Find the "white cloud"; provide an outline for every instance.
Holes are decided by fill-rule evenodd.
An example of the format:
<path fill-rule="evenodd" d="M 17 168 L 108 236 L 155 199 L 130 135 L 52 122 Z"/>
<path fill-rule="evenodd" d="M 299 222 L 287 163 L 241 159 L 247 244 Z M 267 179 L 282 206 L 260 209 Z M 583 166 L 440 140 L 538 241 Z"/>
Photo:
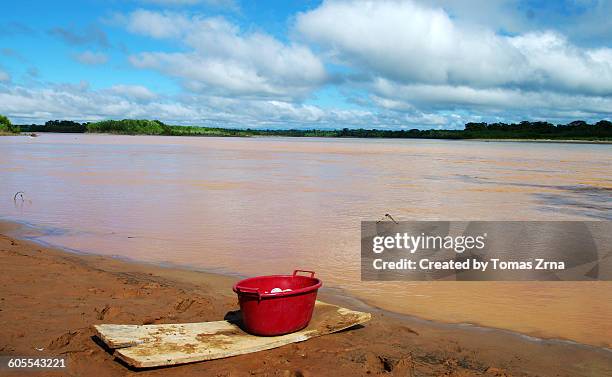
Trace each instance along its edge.
<path fill-rule="evenodd" d="M 184 16 L 179 14 L 167 13 L 162 13 L 141 9 L 133 12 L 126 18 L 127 28 L 130 32 L 136 33 L 156 38 L 161 38 L 180 37 L 191 25 L 191 20 Z"/>
<path fill-rule="evenodd" d="M 144 86 L 138 85 L 129 85 L 119 84 L 111 87 L 110 91 L 115 94 L 120 95 L 138 100 L 149 100 L 153 99 L 157 97 L 157 95 Z"/>
<path fill-rule="evenodd" d="M 498 30 L 503 30 L 514 33 L 523 31 L 528 29 L 528 7 L 524 6 L 520 6 L 521 0 L 494 0 L 490 1 L 472 0 L 416 0 L 421 6 L 440 8 L 444 9 L 456 22 L 472 25 L 479 25 Z"/>
<path fill-rule="evenodd" d="M 80 121 L 94 121 L 103 119 L 132 118 L 158 119 L 170 123 L 204 125 L 212 126 L 289 128 L 294 127 L 335 127 L 339 125 L 356 126 L 377 126 L 377 117 L 371 112 L 359 110 L 328 110 L 312 105 L 298 104 L 276 100 L 242 99 L 193 94 L 174 98 L 158 96 L 147 98 L 133 95 L 147 88 L 136 88 L 126 85 L 118 85 L 102 90 L 91 90 L 85 83 L 78 85 L 56 85 L 34 88 L 0 86 L 0 113 L 9 116 L 18 123 L 43 122 L 50 119 L 70 119 Z"/>
<path fill-rule="evenodd" d="M 198 94 L 185 94 L 169 97 L 156 94 L 144 87 L 129 85 L 115 85 L 107 89 L 93 90 L 84 82 L 77 85 L 52 85 L 35 88 L 0 85 L 0 114 L 5 114 L 18 123 L 44 122 L 50 119 L 70 119 L 80 121 L 95 121 L 103 119 L 139 118 L 156 119 L 173 124 L 186 124 L 228 127 L 275 128 L 335 128 L 350 127 L 373 128 L 462 128 L 465 122 L 482 120 L 495 121 L 518 121 L 526 119 L 543 119 L 562 122 L 572 119 L 599 120 L 612 105 L 612 98 L 591 97 L 552 93 L 525 92 L 515 89 L 477 89 L 466 87 L 454 87 L 423 85 L 402 85 L 379 78 L 371 89 L 373 101 L 380 110 L 330 109 L 312 105 L 272 99 L 256 99 L 224 97 Z M 467 107 L 474 109 L 474 114 L 455 110 Z"/>
<path fill-rule="evenodd" d="M 612 50 L 607 48 L 591 49 L 576 47 L 560 34 L 550 31 L 529 33 L 516 36 L 502 36 L 489 29 L 455 22 L 442 8 L 435 8 L 408 1 L 327 1 L 314 10 L 297 15 L 296 29 L 309 40 L 318 43 L 337 61 L 376 76 L 405 84 L 417 83 L 435 85 L 466 86 L 477 88 L 510 87 L 525 89 L 549 90 L 598 95 L 612 95 L 612 62 L 609 58 Z"/>
<path fill-rule="evenodd" d="M 75 55 L 76 60 L 83 64 L 90 65 L 97 65 L 104 64 L 108 61 L 108 57 L 106 54 L 99 52 L 86 51 Z"/>
<path fill-rule="evenodd" d="M 423 5 L 444 8 L 455 21 L 464 24 L 475 24 L 487 27 L 494 30 L 502 30 L 506 32 L 515 34 L 546 29 L 555 30 L 569 37 L 573 42 L 581 44 L 585 43 L 590 45 L 601 43 L 610 47 L 610 34 L 612 30 L 612 24 L 608 19 L 612 11 L 612 2 L 607 0 L 584 0 L 537 2 L 532 2 L 521 0 L 498 0 L 492 1 L 470 0 L 416 0 Z"/>
<path fill-rule="evenodd" d="M 502 116 L 509 116 L 520 120 L 541 117 L 561 120 L 568 117 L 580 117 L 591 120 L 597 120 L 612 115 L 612 97 L 607 97 L 571 94 L 548 91 L 528 91 L 515 88 L 476 88 L 465 86 L 433 85 L 429 84 L 400 84 L 384 79 L 376 79 L 371 88 L 374 102 L 379 106 L 390 110 L 401 111 L 426 111 L 432 113 L 440 111 L 455 111 L 463 109 L 469 109 L 474 113 L 485 115 L 498 114 Z"/>
<path fill-rule="evenodd" d="M 156 38 L 171 38 L 179 41 L 190 51 L 174 53 L 150 51 L 130 56 L 130 61 L 135 67 L 153 69 L 179 79 L 187 89 L 197 92 L 206 92 L 220 95 L 268 97 L 280 99 L 291 99 L 302 98 L 323 83 L 327 78 L 323 63 L 308 47 L 293 43 L 284 43 L 269 35 L 260 32 L 244 33 L 238 27 L 219 17 L 210 18 L 190 17 L 175 13 L 140 10 L 132 13 L 127 17 L 127 28 L 132 32 Z"/>
<path fill-rule="evenodd" d="M 517 0 L 503 0 L 483 3 L 471 0 L 355 1 L 328 1 L 291 19 L 294 25 L 287 41 L 254 28 L 245 30 L 222 17 L 208 17 L 195 14 L 193 8 L 180 12 L 140 10 L 114 18 L 108 25 L 118 23 L 132 33 L 163 41 L 164 46 L 175 45 L 174 49 L 146 49 L 127 57 L 133 68 L 156 71 L 177 80 L 185 90 L 173 96 L 155 93 L 144 85 L 118 84 L 94 91 L 86 85 L 56 85 L 34 81 L 13 83 L 8 73 L 0 70 L 0 111 L 19 122 L 36 122 L 54 119 L 95 120 L 113 118 L 155 118 L 171 123 L 242 127 L 329 127 L 400 128 L 461 127 L 468 121 L 514 121 L 540 119 L 561 122 L 577 119 L 596 120 L 612 117 L 612 49 L 604 47 L 583 47 L 560 29 L 536 29 L 517 6 Z M 97 42 L 103 48 L 106 33 L 94 33 L 86 40 L 61 29 L 53 30 L 68 42 L 80 45 Z M 84 64 L 104 64 L 110 57 L 100 52 L 86 51 L 73 57 Z M 225 0 L 148 0 L 161 5 L 221 4 Z M 320 100 L 325 106 L 311 105 L 308 100 L 322 88 Z M 351 109 L 333 108 L 338 101 Z M 515 32 L 511 35 L 498 33 L 500 29 Z"/>

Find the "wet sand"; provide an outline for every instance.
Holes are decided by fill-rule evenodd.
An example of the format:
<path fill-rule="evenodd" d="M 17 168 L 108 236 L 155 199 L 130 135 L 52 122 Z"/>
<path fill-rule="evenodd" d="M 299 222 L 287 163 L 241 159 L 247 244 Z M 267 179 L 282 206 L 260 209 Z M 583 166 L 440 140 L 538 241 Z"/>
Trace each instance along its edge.
<path fill-rule="evenodd" d="M 66 372 L 29 372 L 38 375 L 95 375 L 99 376 L 138 375 L 178 376 L 184 375 L 231 376 L 344 376 L 377 375 L 414 376 L 612 376 L 612 352 L 599 348 L 554 341 L 534 340 L 512 333 L 482 328 L 449 325 L 415 319 L 371 308 L 356 300 L 325 288 L 320 294 L 321 299 L 355 309 L 373 311 L 373 320 L 363 327 L 259 353 L 175 367 L 136 372 L 119 363 L 92 338 L 91 325 L 102 323 L 149 324 L 220 320 L 229 311 L 237 309 L 237 304 L 230 287 L 236 279 L 232 277 L 128 262 L 103 256 L 74 254 L 5 236 L 16 229 L 16 224 L 0 223 L 0 324 L 0 355 L 25 356 L 66 356 L 69 368 Z"/>

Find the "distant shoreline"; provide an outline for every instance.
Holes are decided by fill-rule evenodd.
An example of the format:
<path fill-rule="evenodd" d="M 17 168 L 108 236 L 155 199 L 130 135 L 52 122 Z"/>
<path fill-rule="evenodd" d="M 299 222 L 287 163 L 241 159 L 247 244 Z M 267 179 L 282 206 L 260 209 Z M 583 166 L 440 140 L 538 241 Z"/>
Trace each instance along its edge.
<path fill-rule="evenodd" d="M 525 121 L 518 123 L 466 123 L 464 130 L 454 129 L 370 129 L 362 128 L 310 129 L 303 128 L 297 129 L 224 128 L 224 127 L 171 125 L 158 120 L 140 119 L 107 120 L 83 123 L 67 120 L 51 120 L 42 125 L 37 124 L 23 125 L 11 125 L 7 118 L 8 125 L 3 127 L 12 132 L 26 132 L 95 133 L 133 135 L 196 136 L 220 136 L 243 137 L 266 136 L 311 137 L 393 139 L 487 140 L 496 141 L 528 141 L 565 142 L 612 142 L 612 122 L 604 119 L 593 124 L 578 120 L 565 124 L 555 125 L 549 122 L 537 121 L 533 122 Z"/>
<path fill-rule="evenodd" d="M 515 139 L 517 138 L 509 139 L 481 139 L 460 139 L 463 140 L 475 141 L 488 142 L 519 142 L 542 143 L 553 143 L 576 144 L 612 144 L 612 140 L 591 140 L 569 139 Z"/>
<path fill-rule="evenodd" d="M 347 136 L 313 135 L 285 135 L 281 134 L 275 135 L 262 134 L 252 135 L 230 135 L 216 134 L 204 135 L 200 134 L 188 135 L 174 135 L 152 134 L 131 134 L 96 132 L 69 132 L 75 134 L 107 135 L 142 136 L 168 136 L 172 137 L 176 136 L 189 137 L 242 137 L 246 138 L 253 137 L 260 138 L 279 137 L 302 138 L 350 139 L 373 139 L 396 140 L 438 140 L 461 141 L 496 142 L 518 142 L 541 143 L 583 144 L 612 144 L 612 140 L 567 139 L 556 139 L 510 138 L 506 139 L 502 138 L 455 138 L 433 137 L 369 137 Z M 0 136 L 28 136 L 32 134 L 43 134 L 47 133 L 54 134 L 61 134 L 67 132 L 51 132 L 47 131 L 29 132 L 17 133 L 0 133 Z"/>

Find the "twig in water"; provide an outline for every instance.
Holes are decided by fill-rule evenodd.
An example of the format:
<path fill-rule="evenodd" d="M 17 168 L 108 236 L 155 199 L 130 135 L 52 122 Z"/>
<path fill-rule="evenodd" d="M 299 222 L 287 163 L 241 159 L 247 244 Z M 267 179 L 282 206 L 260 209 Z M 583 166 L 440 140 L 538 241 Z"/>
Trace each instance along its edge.
<path fill-rule="evenodd" d="M 25 192 L 18 191 L 14 196 L 14 202 L 18 201 L 17 200 L 18 195 L 23 203 L 24 200 L 25 201 L 23 194 L 25 194 Z"/>
<path fill-rule="evenodd" d="M 376 222 L 377 224 L 383 221 L 384 221 L 385 218 L 387 218 L 394 222 L 395 224 L 399 224 L 398 223 L 391 215 L 387 213 L 387 214 L 384 215 L 380 220 Z"/>

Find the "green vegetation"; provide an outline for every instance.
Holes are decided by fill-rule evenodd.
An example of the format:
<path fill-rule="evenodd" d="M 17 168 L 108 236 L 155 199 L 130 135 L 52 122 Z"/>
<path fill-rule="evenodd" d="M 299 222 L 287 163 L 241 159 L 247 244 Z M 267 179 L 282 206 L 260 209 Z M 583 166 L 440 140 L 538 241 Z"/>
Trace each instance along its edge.
<path fill-rule="evenodd" d="M 132 135 L 155 135 L 178 136 L 252 136 L 253 134 L 249 131 L 234 129 L 168 125 L 158 120 L 147 120 L 126 119 L 122 120 L 108 120 L 91 123 L 81 123 L 65 120 L 58 120 L 48 121 L 43 125 L 22 125 L 21 129 L 26 132 L 47 132 L 70 133 L 102 133 Z"/>
<path fill-rule="evenodd" d="M 27 132 L 45 132 L 104 133 L 134 135 L 200 136 L 239 136 L 243 137 L 258 136 L 319 137 L 391 138 L 455 139 L 530 139 L 612 141 L 612 122 L 605 120 L 600 121 L 594 124 L 589 124 L 583 121 L 576 121 L 566 124 L 554 125 L 547 122 L 522 122 L 513 124 L 497 123 L 467 123 L 464 130 L 421 130 L 417 129 L 403 130 L 353 129 L 344 128 L 339 130 L 306 130 L 288 129 L 282 130 L 240 129 L 205 127 L 168 125 L 158 120 L 140 120 L 126 119 L 124 120 L 108 120 L 91 123 L 81 123 L 63 120 L 48 121 L 43 125 L 20 125 L 21 130 Z"/>
<path fill-rule="evenodd" d="M 170 126 L 166 125 L 160 121 L 156 120 L 138 120 L 127 119 L 123 120 L 108 120 L 86 124 L 87 132 L 94 133 L 102 133 L 121 134 L 134 135 L 138 134 L 155 135 L 168 135 L 170 131 Z"/>
<path fill-rule="evenodd" d="M 70 133 L 83 133 L 87 131 L 86 125 L 77 122 L 65 120 L 55 120 L 51 121 L 47 121 L 44 125 L 38 125 L 34 124 L 30 125 L 21 125 L 21 130 L 25 132 L 47 132 Z"/>
<path fill-rule="evenodd" d="M 4 116 L 5 115 L 0 115 L 0 135 L 5 135 L 18 134 L 20 131 L 20 127 L 16 125 L 13 125 L 8 117 Z"/>
<path fill-rule="evenodd" d="M 530 122 L 524 121 L 517 124 L 494 123 L 490 124 L 484 123 L 469 123 L 465 125 L 464 138 L 495 139 L 541 139 L 564 140 L 612 140 L 612 122 L 606 120 L 602 120 L 594 124 L 589 124 L 583 121 L 576 121 L 566 124 L 554 125 L 547 122 Z"/>

